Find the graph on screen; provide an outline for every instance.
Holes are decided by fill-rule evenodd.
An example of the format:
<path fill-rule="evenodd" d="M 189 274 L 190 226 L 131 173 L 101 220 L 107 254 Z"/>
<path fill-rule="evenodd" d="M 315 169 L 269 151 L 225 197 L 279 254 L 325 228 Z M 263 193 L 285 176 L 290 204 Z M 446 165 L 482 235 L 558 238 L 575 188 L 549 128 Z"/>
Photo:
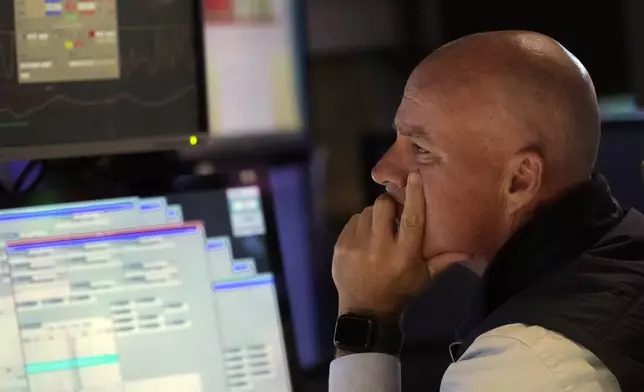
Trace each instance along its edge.
<path fill-rule="evenodd" d="M 200 117 L 197 30 L 198 5 L 188 1 L 164 0 L 13 0 L 0 3 L 0 146 L 6 147 L 117 140 L 125 138 L 150 137 L 192 134 L 203 128 Z"/>
<path fill-rule="evenodd" d="M 15 33 L 19 73 L 18 78 L 20 83 L 56 82 L 67 81 L 114 79 L 119 77 L 118 22 L 117 17 L 117 1 L 79 0 L 14 0 L 16 33 Z"/>
<path fill-rule="evenodd" d="M 150 32 L 153 36 L 151 50 L 142 52 L 131 49 L 123 54 L 119 72 L 126 78 L 144 75 L 148 77 L 154 77 L 165 72 L 179 71 L 182 67 L 182 59 L 186 58 L 186 48 L 183 44 L 186 40 L 185 31 L 174 29 L 166 31 L 156 29 Z M 14 108 L 10 107 L 0 108 L 0 115 L 5 114 L 18 120 L 23 120 L 47 110 L 51 107 L 61 109 L 66 106 L 79 107 L 93 107 L 108 106 L 120 103 L 124 103 L 143 108 L 152 108 L 166 106 L 195 91 L 195 84 L 189 84 L 161 96 L 144 98 L 128 92 L 121 92 L 114 95 L 96 99 L 80 98 L 64 94 L 56 94 L 47 97 L 43 96 L 39 102 L 33 102 L 33 106 L 25 106 L 21 108 Z M 16 67 L 11 65 L 16 62 L 6 55 L 12 51 L 5 51 L 0 40 L 0 60 L 3 65 L 4 77 L 8 79 L 16 77 Z"/>

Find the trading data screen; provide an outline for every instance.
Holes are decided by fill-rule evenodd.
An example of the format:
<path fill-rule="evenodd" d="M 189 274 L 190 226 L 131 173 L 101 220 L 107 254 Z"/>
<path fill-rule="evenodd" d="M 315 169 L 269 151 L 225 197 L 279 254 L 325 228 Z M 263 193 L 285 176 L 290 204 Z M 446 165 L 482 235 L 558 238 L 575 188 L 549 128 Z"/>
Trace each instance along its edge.
<path fill-rule="evenodd" d="M 200 24 L 201 6 L 198 1 L 178 0 L 1 0 L 0 5 L 0 147 L 19 147 L 65 143 L 112 141 L 123 139 L 194 134 L 207 128 L 200 89 L 203 83 L 199 63 L 202 50 Z"/>
<path fill-rule="evenodd" d="M 131 198 L 0 211 L 0 392 L 94 391 L 155 392 L 250 391 L 287 392 L 291 390 L 274 277 L 267 252 L 266 225 L 258 187 L 245 187 L 218 191 L 196 192 L 149 199 Z"/>
<path fill-rule="evenodd" d="M 300 62 L 297 44 L 295 0 L 204 0 L 205 18 L 204 36 L 208 115 L 211 135 L 220 136 L 261 135 L 277 133 L 292 133 L 301 131 L 303 127 L 303 92 L 301 88 Z"/>

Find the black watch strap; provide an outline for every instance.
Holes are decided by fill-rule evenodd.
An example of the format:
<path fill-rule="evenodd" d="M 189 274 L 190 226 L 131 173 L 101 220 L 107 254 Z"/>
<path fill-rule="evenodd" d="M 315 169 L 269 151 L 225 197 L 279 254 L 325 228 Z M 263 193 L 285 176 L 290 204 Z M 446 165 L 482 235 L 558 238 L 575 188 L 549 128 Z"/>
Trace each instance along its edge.
<path fill-rule="evenodd" d="M 367 352 L 387 354 L 397 356 L 400 354 L 404 336 L 398 319 L 392 318 L 388 319 L 352 313 L 348 313 L 339 317 L 336 324 L 336 329 L 334 338 L 336 349 L 352 353 L 365 353 Z"/>
<path fill-rule="evenodd" d="M 371 352 L 388 354 L 396 356 L 399 356 L 401 351 L 404 338 L 403 332 L 399 322 L 393 322 L 377 321 L 377 336 L 374 341 L 374 345 Z"/>

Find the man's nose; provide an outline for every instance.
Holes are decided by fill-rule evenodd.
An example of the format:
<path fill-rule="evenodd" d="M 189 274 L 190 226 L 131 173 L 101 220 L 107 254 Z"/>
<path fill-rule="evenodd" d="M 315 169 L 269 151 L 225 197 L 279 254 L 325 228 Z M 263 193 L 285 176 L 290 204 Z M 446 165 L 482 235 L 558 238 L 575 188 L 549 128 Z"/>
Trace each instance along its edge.
<path fill-rule="evenodd" d="M 378 184 L 383 185 L 392 184 L 400 188 L 406 187 L 406 182 L 409 171 L 405 166 L 403 161 L 396 150 L 396 146 L 395 145 L 391 147 L 379 161 L 372 170 L 372 179 Z"/>

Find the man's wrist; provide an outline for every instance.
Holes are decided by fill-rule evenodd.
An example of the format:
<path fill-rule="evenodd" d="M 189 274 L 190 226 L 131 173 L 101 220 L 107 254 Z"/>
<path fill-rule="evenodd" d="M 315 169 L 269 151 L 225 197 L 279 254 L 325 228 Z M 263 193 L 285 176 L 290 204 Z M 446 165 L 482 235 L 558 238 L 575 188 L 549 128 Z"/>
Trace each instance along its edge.
<path fill-rule="evenodd" d="M 348 355 L 362 353 L 381 353 L 395 356 L 399 355 L 403 339 L 402 326 L 402 312 L 387 312 L 355 307 L 344 307 L 340 309 L 335 335 L 336 353 L 337 358 Z M 362 324 L 364 328 L 365 323 L 371 326 L 370 331 L 365 336 L 365 341 L 372 339 L 370 343 L 363 346 L 362 342 L 356 346 L 350 345 L 343 345 L 341 339 L 338 341 L 338 331 L 343 331 L 343 325 L 346 329 L 346 323 L 344 319 L 350 320 L 350 324 L 355 323 L 355 320 L 362 320 L 357 323 Z M 355 331 L 349 334 L 355 336 Z"/>

